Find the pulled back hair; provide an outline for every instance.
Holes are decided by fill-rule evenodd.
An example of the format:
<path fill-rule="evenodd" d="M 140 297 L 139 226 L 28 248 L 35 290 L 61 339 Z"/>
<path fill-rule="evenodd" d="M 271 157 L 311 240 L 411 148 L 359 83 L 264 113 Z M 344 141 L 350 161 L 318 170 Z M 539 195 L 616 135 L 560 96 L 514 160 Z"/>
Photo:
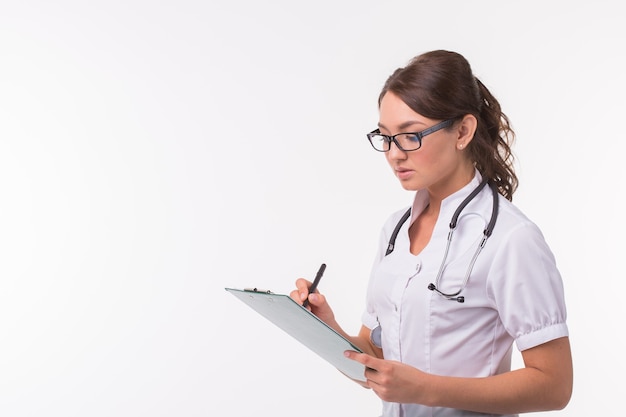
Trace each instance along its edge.
<path fill-rule="evenodd" d="M 482 82 L 475 77 L 467 60 L 458 53 L 441 50 L 435 50 L 415 57 L 405 67 L 397 69 L 386 81 L 378 99 L 379 106 L 386 92 L 392 92 L 414 111 L 427 118 L 444 120 L 449 119 L 459 120 L 470 113 L 477 119 L 477 128 L 473 139 L 467 147 L 474 165 L 481 175 L 495 184 L 502 195 L 510 201 L 518 185 L 518 180 L 513 167 L 514 158 L 511 149 L 515 136 L 507 117 L 502 111 L 499 103 Z"/>

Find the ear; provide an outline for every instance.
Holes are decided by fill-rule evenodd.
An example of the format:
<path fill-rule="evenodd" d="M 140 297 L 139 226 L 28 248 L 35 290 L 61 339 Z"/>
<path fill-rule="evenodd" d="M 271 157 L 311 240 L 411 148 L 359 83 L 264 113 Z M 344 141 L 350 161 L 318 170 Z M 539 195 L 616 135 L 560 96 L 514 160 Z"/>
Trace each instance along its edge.
<path fill-rule="evenodd" d="M 477 127 L 477 119 L 472 114 L 466 114 L 460 122 L 457 130 L 458 134 L 457 141 L 457 148 L 461 150 L 467 147 L 472 140 L 476 131 Z"/>

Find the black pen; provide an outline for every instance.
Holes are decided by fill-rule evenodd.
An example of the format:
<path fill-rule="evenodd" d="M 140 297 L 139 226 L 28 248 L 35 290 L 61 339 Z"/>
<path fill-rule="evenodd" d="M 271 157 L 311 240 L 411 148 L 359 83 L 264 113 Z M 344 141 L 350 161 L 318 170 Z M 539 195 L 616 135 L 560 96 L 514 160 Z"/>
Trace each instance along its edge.
<path fill-rule="evenodd" d="M 309 295 L 313 293 L 316 289 L 321 279 L 326 267 L 326 263 L 322 263 L 320 267 L 312 284 L 310 288 L 309 289 Z M 309 303 L 308 296 L 307 298 L 303 303 L 303 307 L 307 307 Z"/>

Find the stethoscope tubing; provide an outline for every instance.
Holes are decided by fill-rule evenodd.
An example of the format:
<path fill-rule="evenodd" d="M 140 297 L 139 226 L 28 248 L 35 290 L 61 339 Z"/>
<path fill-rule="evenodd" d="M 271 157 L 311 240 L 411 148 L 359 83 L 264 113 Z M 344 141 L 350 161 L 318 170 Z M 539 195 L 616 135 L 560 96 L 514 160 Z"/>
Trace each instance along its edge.
<path fill-rule="evenodd" d="M 466 298 L 460 295 L 465 288 L 468 282 L 478 257 L 492 233 L 493 233 L 499 212 L 499 194 L 496 185 L 488 180 L 483 180 L 463 201 L 456 210 L 452 217 L 445 250 L 441 264 L 434 283 L 430 283 L 427 288 L 448 300 L 464 303 Z M 473 255 L 459 290 L 454 293 L 445 293 L 437 288 L 442 277 L 452 240 L 453 234 L 457 227 L 460 215 L 464 209 L 478 194 L 485 186 L 487 183 L 491 189 L 493 200 L 491 217 L 486 227 L 483 231 L 483 235 L 480 242 Z M 410 214 L 410 210 L 405 213 L 393 233 L 385 255 L 387 255 L 393 251 L 395 244 L 395 240 L 401 225 L 407 220 Z M 377 347 L 382 348 L 382 329 L 380 324 L 370 331 L 370 340 Z"/>
<path fill-rule="evenodd" d="M 450 229 L 448 234 L 446 247 L 442 261 L 434 283 L 430 283 L 427 288 L 438 293 L 446 299 L 463 303 L 466 298 L 458 295 L 465 289 L 476 261 L 484 246 L 494 230 L 499 210 L 499 195 L 496 185 L 484 179 L 463 201 L 456 210 L 452 217 L 450 224 Z M 493 198 L 491 218 L 483 232 L 483 236 L 475 252 L 469 265 L 462 283 L 458 291 L 454 293 L 446 293 L 437 288 L 438 287 L 444 271 L 453 235 L 457 227 L 459 217 L 464 209 L 478 194 L 483 189 L 486 184 L 490 186 Z"/>

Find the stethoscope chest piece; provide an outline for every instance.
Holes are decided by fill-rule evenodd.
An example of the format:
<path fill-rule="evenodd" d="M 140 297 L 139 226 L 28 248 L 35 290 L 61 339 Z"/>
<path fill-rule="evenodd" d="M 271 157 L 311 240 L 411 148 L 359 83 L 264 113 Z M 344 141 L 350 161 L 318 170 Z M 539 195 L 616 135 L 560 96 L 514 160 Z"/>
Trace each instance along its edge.
<path fill-rule="evenodd" d="M 379 347 L 377 348 L 382 348 L 382 329 L 380 325 L 379 325 L 375 327 L 375 328 L 371 330 L 370 335 L 370 340 L 374 346 Z"/>

